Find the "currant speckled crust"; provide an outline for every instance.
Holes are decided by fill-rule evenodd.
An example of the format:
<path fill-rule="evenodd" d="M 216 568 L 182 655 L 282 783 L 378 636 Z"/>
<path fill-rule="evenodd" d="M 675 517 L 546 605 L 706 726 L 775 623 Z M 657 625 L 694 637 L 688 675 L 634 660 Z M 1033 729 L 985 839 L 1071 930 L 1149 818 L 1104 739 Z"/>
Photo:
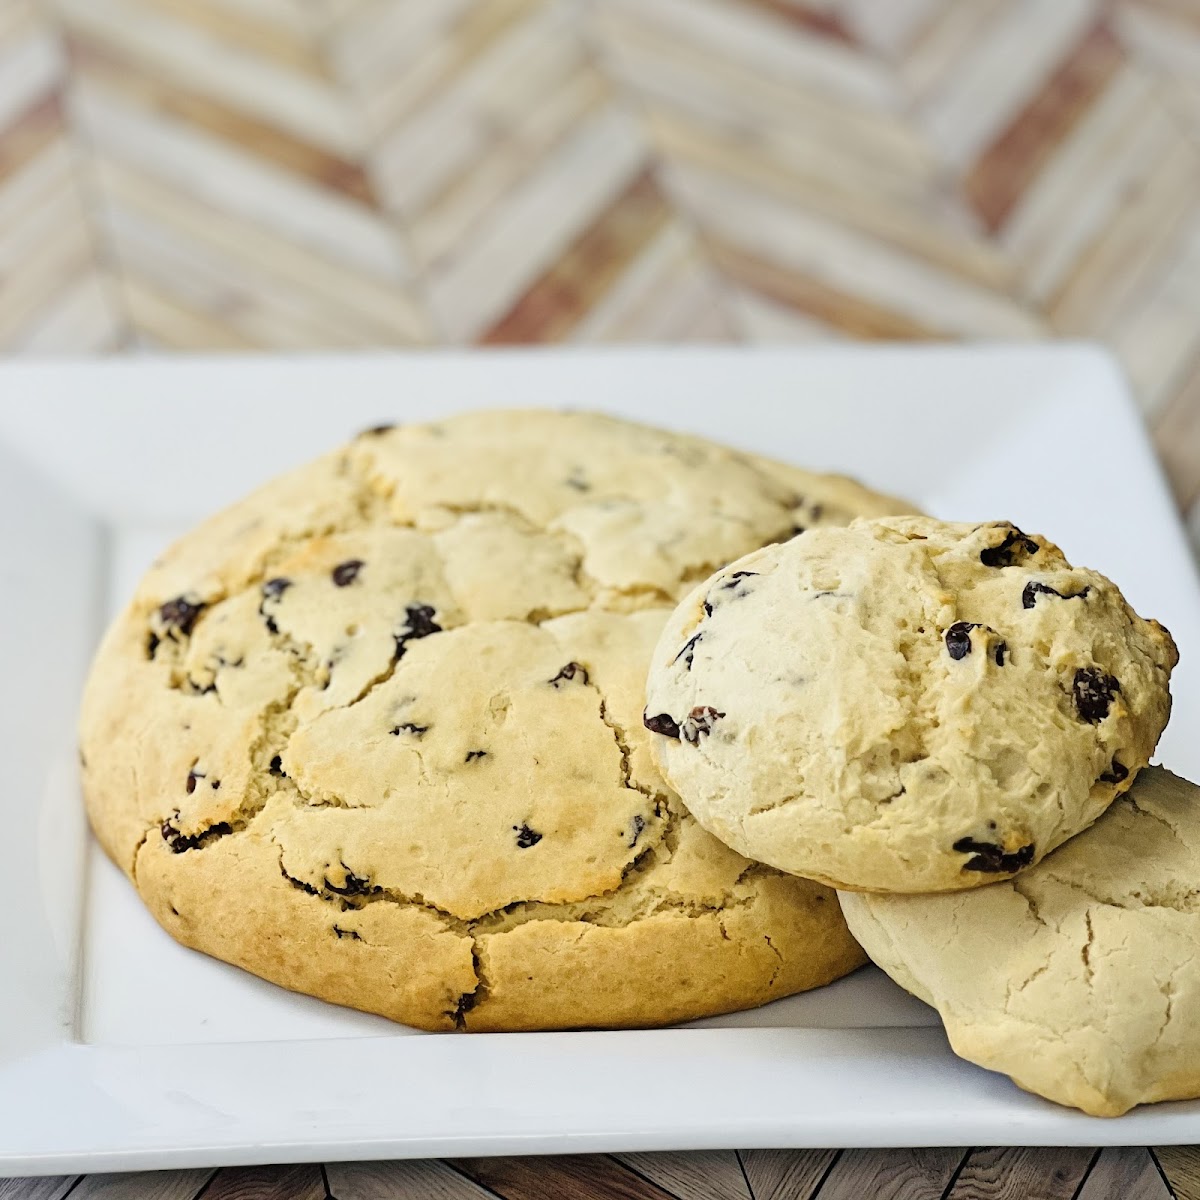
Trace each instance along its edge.
<path fill-rule="evenodd" d="M 841 901 L 852 931 L 870 955 L 896 982 L 938 1010 L 955 1053 L 982 1066 L 1008 1075 L 1022 1088 L 1096 1116 L 1118 1116 L 1140 1103 L 1200 1097 L 1200 802 L 1200 788 L 1153 766 L 1092 827 L 1016 878 L 967 893 L 921 896 L 842 894 Z"/>
<path fill-rule="evenodd" d="M 1113 584 L 1095 572 L 1072 567 L 1053 544 L 1003 523 L 948 524 L 919 516 L 856 521 L 847 528 L 818 529 L 737 560 L 696 587 L 670 617 L 652 658 L 645 717 L 661 770 L 702 826 L 743 855 L 840 888 L 884 892 L 937 892 L 976 887 L 1027 867 L 1092 823 L 1147 764 L 1171 710 L 1168 680 L 1178 654 L 1166 630 L 1135 615 Z"/>
<path fill-rule="evenodd" d="M 811 474 L 693 439 L 590 414 L 479 412 L 428 425 L 369 431 L 346 448 L 275 481 L 183 538 L 155 564 L 104 639 L 87 686 L 82 719 L 85 793 L 94 830 L 163 926 L 179 940 L 291 988 L 429 1029 L 515 1029 L 656 1024 L 745 1007 L 830 981 L 863 962 L 830 890 L 746 861 L 700 830 L 654 768 L 641 715 L 649 653 L 678 595 L 722 563 L 803 527 L 901 507 L 844 479 Z"/>

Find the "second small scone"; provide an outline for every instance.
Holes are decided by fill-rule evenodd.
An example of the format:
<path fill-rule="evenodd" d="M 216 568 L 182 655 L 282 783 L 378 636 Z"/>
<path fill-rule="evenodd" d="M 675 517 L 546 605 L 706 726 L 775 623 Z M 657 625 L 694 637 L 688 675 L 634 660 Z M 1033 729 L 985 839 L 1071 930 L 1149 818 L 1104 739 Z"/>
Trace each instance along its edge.
<path fill-rule="evenodd" d="M 843 895 L 843 910 L 851 929 L 875 962 L 905 989 L 938 1009 L 954 1052 L 966 1059 L 1009 1076 L 1022 1088 L 1097 1116 L 1119 1116 L 1137 1104 L 1200 1097 L 1200 846 L 1200 788 L 1155 766 L 1088 831 L 1021 877 L 967 894 L 932 896 Z"/>
<path fill-rule="evenodd" d="M 1015 874 L 1091 824 L 1147 763 L 1170 713 L 1168 679 L 1178 654 L 1167 630 L 1136 615 L 1109 579 L 1070 565 L 1056 546 L 1005 523 L 967 525 L 910 517 L 856 521 L 845 529 L 818 529 L 743 557 L 698 586 L 676 609 L 659 640 L 648 678 L 646 720 L 662 771 L 704 828 L 747 857 L 844 889 L 886 892 L 936 892 L 969 888 Z"/>

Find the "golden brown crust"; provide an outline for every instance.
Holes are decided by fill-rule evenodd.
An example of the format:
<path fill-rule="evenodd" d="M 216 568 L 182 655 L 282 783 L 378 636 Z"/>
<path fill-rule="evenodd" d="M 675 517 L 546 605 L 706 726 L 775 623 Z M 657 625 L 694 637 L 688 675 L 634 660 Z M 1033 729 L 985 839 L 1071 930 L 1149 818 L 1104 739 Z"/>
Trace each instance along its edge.
<path fill-rule="evenodd" d="M 654 768 L 640 712 L 648 653 L 678 592 L 718 562 L 806 524 L 848 520 L 855 505 L 888 504 L 846 481 L 767 464 L 703 442 L 583 414 L 484 414 L 369 437 L 278 480 L 182 539 L 151 570 L 99 649 L 80 721 L 88 814 L 105 850 L 129 874 L 157 919 L 180 941 L 291 988 L 431 1030 L 656 1024 L 754 1005 L 834 978 L 862 962 L 828 889 L 753 867 L 696 827 Z"/>
<path fill-rule="evenodd" d="M 290 989 L 427 1029 L 453 1029 L 460 996 L 475 989 L 470 940 L 451 931 L 435 915 L 413 905 L 375 904 L 346 912 L 287 883 L 281 875 L 277 848 L 256 833 L 220 839 L 201 853 L 173 854 L 160 839 L 148 840 L 136 857 L 135 877 L 140 893 L 158 922 L 181 943 L 225 960 Z M 410 969 L 418 955 L 421 970 Z"/>

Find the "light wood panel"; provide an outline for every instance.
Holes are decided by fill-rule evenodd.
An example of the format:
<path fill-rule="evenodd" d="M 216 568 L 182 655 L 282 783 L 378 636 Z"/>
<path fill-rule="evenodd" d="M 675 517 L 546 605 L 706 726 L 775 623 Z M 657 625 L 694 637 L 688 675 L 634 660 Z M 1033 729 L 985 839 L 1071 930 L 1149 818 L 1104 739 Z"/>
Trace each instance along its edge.
<path fill-rule="evenodd" d="M 1200 27 L 1195 0 L 676 0 L 313 0 L 0 0 L 0 349 L 13 353 L 166 349 L 279 349 L 559 341 L 804 341 L 821 338 L 1099 337 L 1120 356 L 1164 448 L 1181 503 L 1200 497 L 1200 425 L 1194 419 L 1200 348 Z"/>
<path fill-rule="evenodd" d="M 989 1148 L 972 1151 L 964 1162 L 944 1200 L 1072 1200 L 1096 1158 L 1095 1152 L 1086 1148 Z"/>
<path fill-rule="evenodd" d="M 1154 1200 L 1170 1200 L 1171 1192 L 1149 1151 L 1141 1148 L 1114 1149 L 1106 1147 L 1100 1154 L 1078 1194 L 1078 1200 Z"/>

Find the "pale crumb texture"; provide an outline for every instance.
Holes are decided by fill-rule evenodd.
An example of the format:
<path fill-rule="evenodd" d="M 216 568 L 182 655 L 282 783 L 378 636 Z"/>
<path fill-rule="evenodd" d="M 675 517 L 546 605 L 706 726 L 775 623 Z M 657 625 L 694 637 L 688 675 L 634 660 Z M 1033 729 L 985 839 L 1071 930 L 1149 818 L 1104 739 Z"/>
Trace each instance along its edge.
<path fill-rule="evenodd" d="M 1112 582 L 1093 571 L 1072 567 L 1055 545 L 1003 523 L 949 524 L 920 516 L 856 521 L 847 528 L 819 528 L 731 563 L 689 593 L 668 621 L 652 658 L 645 718 L 663 774 L 702 826 L 740 853 L 777 868 L 849 890 L 922 893 L 972 888 L 1012 875 L 1089 826 L 1145 767 L 1170 714 L 1169 675 L 1178 657 L 1168 631 L 1134 613 Z"/>
<path fill-rule="evenodd" d="M 656 770 L 641 720 L 646 664 L 664 621 L 681 593 L 726 561 L 806 527 L 904 507 L 840 477 L 818 476 L 693 439 L 586 413 L 485 412 L 427 425 L 367 432 L 346 448 L 275 481 L 183 538 L 156 563 L 105 638 L 86 689 L 81 730 L 86 798 L 95 833 L 175 938 L 285 986 L 428 1029 L 513 1029 L 656 1024 L 751 1006 L 831 981 L 863 962 L 830 889 L 748 862 L 699 829 Z"/>
<path fill-rule="evenodd" d="M 970 892 L 923 896 L 844 894 L 840 897 L 851 929 L 874 961 L 899 984 L 939 1010 L 955 1053 L 979 1065 L 1008 1075 L 1022 1088 L 1096 1116 L 1117 1116 L 1142 1103 L 1200 1097 L 1200 789 L 1159 767 L 1150 767 L 1093 827 L 1017 878 Z"/>

